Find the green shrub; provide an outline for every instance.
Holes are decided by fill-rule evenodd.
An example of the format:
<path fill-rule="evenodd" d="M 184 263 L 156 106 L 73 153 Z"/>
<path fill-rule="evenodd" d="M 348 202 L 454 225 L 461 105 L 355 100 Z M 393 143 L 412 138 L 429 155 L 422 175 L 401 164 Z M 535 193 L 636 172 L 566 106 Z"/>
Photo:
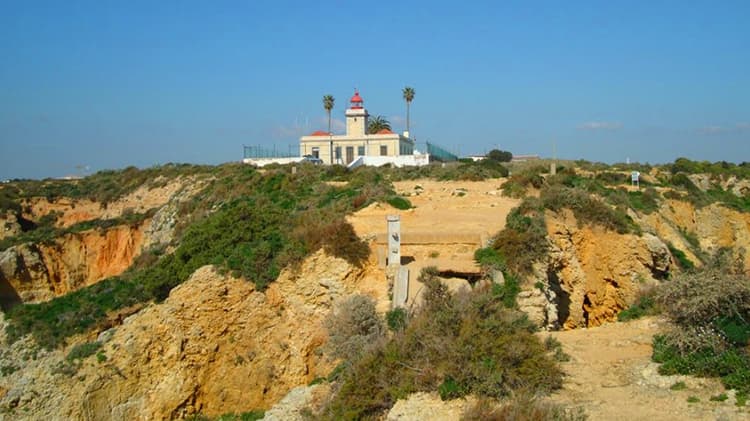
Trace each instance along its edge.
<path fill-rule="evenodd" d="M 746 347 L 750 330 L 747 322 L 750 318 L 750 279 L 744 274 L 733 274 L 727 270 L 727 265 L 718 264 L 699 272 L 683 273 L 670 282 L 662 284 L 656 298 L 666 315 L 675 327 L 665 334 L 654 337 L 652 360 L 661 364 L 659 371 L 664 374 L 688 374 L 711 377 L 720 377 L 725 387 L 737 389 L 741 393 L 750 393 L 750 356 Z"/>
<path fill-rule="evenodd" d="M 544 345 L 547 352 L 551 352 L 554 360 L 560 362 L 565 362 L 570 361 L 570 356 L 562 350 L 562 345 L 557 339 L 552 336 L 547 336 L 544 342 Z"/>
<path fill-rule="evenodd" d="M 679 381 L 670 386 L 670 390 L 677 391 L 688 389 L 684 381 Z"/>
<path fill-rule="evenodd" d="M 222 414 L 213 421 L 256 421 L 264 418 L 266 412 L 262 410 L 254 410 L 256 411 L 251 411 L 239 413 L 230 413 Z"/>
<path fill-rule="evenodd" d="M 370 297 L 361 295 L 352 295 L 339 304 L 325 320 L 324 324 L 328 332 L 328 341 L 326 345 L 327 352 L 333 357 L 354 359 L 368 347 L 373 345 L 384 336 L 385 330 L 382 321 L 375 308 L 375 303 Z"/>
<path fill-rule="evenodd" d="M 485 271 L 494 269 L 495 270 L 502 270 L 506 268 L 506 263 L 499 251 L 492 247 L 485 247 L 476 250 L 474 254 L 474 259 Z"/>
<path fill-rule="evenodd" d="M 401 307 L 398 307 L 391 310 L 386 313 L 386 322 L 389 329 L 394 332 L 400 331 L 404 329 L 407 324 L 407 313 L 405 309 Z"/>
<path fill-rule="evenodd" d="M 534 167 L 511 175 L 507 181 L 502 186 L 502 190 L 504 195 L 509 197 L 520 198 L 524 197 L 529 188 L 533 188 L 540 189 L 544 184 L 544 179 L 541 175 L 541 173 L 547 170 L 543 167 Z"/>
<path fill-rule="evenodd" d="M 720 402 L 726 401 L 728 398 L 728 397 L 725 393 L 721 393 L 721 394 L 713 396 L 711 396 L 709 400 L 711 401 Z"/>
<path fill-rule="evenodd" d="M 621 233 L 638 232 L 638 228 L 626 213 L 620 210 L 611 207 L 587 193 L 578 189 L 555 186 L 551 186 L 542 190 L 540 198 L 545 208 L 549 209 L 556 212 L 566 208 L 572 210 L 579 224 L 592 224 L 601 226 L 607 229 Z"/>
<path fill-rule="evenodd" d="M 342 373 L 338 392 L 323 411 L 322 419 L 375 419 L 398 400 L 418 391 L 437 391 L 446 398 L 463 396 L 470 393 L 480 396 L 503 397 L 521 389 L 536 393 L 546 393 L 561 386 L 562 374 L 554 361 L 548 356 L 545 347 L 533 333 L 535 328 L 522 313 L 507 307 L 504 297 L 479 289 L 465 295 L 453 296 L 438 279 L 435 269 L 427 269 L 420 274 L 420 282 L 424 284 L 423 304 L 402 331 L 395 332 L 389 340 L 380 342 L 352 363 Z"/>
<path fill-rule="evenodd" d="M 442 400 L 448 400 L 457 398 L 465 395 L 465 391 L 462 391 L 461 387 L 451 376 L 447 376 L 443 382 L 438 386 L 438 392 Z"/>
<path fill-rule="evenodd" d="M 4 377 L 9 375 L 15 372 L 19 369 L 16 365 L 15 365 L 11 363 L 4 365 L 0 366 L 0 376 Z"/>
<path fill-rule="evenodd" d="M 516 277 L 509 274 L 505 276 L 505 282 L 502 284 L 492 283 L 492 294 L 503 302 L 506 308 L 514 308 L 516 304 L 516 299 L 521 290 L 519 283 Z"/>
<path fill-rule="evenodd" d="M 101 347 L 101 343 L 97 341 L 93 342 L 89 342 L 81 344 L 75 345 L 66 356 L 66 360 L 71 361 L 80 359 L 84 359 L 90 356 L 95 354 Z"/>
<path fill-rule="evenodd" d="M 698 397 L 694 396 L 690 396 L 687 398 L 687 402 L 690 403 L 695 403 L 700 402 L 700 399 Z"/>
<path fill-rule="evenodd" d="M 657 314 L 658 310 L 654 297 L 650 294 L 646 294 L 638 297 L 635 303 L 628 308 L 618 313 L 618 321 L 623 322 L 633 320 L 650 315 Z"/>
<path fill-rule="evenodd" d="M 407 210 L 412 208 L 412 205 L 408 199 L 398 196 L 393 196 L 386 201 L 393 207 L 400 210 Z"/>
<path fill-rule="evenodd" d="M 63 343 L 64 339 L 75 334 L 83 333 L 93 327 L 100 325 L 105 319 L 108 311 L 126 307 L 145 301 L 149 298 L 140 284 L 119 278 L 109 278 L 90 286 L 40 304 L 25 304 L 16 306 L 7 313 L 9 321 L 6 331 L 9 341 L 13 342 L 26 334 L 32 334 L 37 344 L 48 349 L 54 348 Z"/>
<path fill-rule="evenodd" d="M 666 243 L 671 254 L 680 268 L 686 271 L 691 271 L 695 269 L 695 265 L 686 255 L 683 251 L 676 248 L 670 243 Z"/>

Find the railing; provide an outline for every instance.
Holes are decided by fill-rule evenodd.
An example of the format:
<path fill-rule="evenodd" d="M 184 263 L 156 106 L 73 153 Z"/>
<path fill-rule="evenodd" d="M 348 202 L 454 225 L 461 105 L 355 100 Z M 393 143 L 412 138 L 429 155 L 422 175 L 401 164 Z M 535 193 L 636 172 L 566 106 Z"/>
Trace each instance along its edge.
<path fill-rule="evenodd" d="M 285 152 L 281 149 L 277 149 L 277 145 L 273 145 L 273 147 L 269 148 L 256 145 L 252 146 L 243 145 L 243 154 L 244 158 L 288 158 L 298 156 L 299 146 L 293 145 L 287 145 L 287 151 Z"/>
<path fill-rule="evenodd" d="M 449 162 L 458 160 L 458 156 L 452 153 L 441 147 L 426 141 L 426 148 L 428 153 L 432 159 L 443 162 Z"/>

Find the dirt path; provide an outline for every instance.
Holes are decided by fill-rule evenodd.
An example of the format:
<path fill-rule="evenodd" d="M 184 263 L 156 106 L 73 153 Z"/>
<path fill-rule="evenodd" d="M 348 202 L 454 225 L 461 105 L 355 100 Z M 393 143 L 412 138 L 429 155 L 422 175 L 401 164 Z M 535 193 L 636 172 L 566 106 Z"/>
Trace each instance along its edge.
<path fill-rule="evenodd" d="M 711 397 L 725 392 L 718 381 L 684 376 L 660 376 L 657 371 L 658 365 L 650 361 L 652 336 L 659 332 L 663 322 L 655 318 L 647 318 L 626 323 L 613 323 L 594 328 L 545 333 L 541 336 L 551 335 L 562 343 L 564 351 L 571 357 L 570 361 L 561 364 L 567 375 L 563 389 L 553 395 L 552 399 L 570 406 L 583 407 L 591 420 L 746 420 L 750 419 L 750 407 L 736 407 L 733 392 L 728 392 L 729 399 L 723 402 L 710 401 Z M 670 386 L 682 380 L 688 388 L 678 391 L 670 390 Z M 690 396 L 697 397 L 700 401 L 696 403 L 687 403 Z"/>

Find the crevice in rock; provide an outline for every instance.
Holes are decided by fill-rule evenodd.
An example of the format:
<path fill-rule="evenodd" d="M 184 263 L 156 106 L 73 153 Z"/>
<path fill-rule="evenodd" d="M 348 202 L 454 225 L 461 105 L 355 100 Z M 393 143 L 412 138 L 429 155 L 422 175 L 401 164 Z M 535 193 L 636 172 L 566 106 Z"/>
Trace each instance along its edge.
<path fill-rule="evenodd" d="M 15 306 L 22 303 L 21 298 L 17 292 L 10 284 L 1 271 L 0 272 L 0 307 L 5 313 L 11 309 Z"/>
<path fill-rule="evenodd" d="M 589 312 L 592 308 L 592 304 L 588 294 L 584 295 L 584 300 L 582 306 L 582 313 L 585 327 L 590 327 L 589 324 Z"/>
<path fill-rule="evenodd" d="M 478 272 L 466 272 L 450 270 L 438 271 L 438 276 L 445 278 L 458 278 L 466 280 L 472 285 L 482 279 L 482 274 Z"/>
<path fill-rule="evenodd" d="M 562 288 L 559 277 L 553 269 L 548 269 L 547 273 L 547 277 L 549 288 L 555 293 L 557 300 L 557 323 L 559 326 L 563 326 L 570 316 L 570 304 L 571 306 L 570 294 Z"/>

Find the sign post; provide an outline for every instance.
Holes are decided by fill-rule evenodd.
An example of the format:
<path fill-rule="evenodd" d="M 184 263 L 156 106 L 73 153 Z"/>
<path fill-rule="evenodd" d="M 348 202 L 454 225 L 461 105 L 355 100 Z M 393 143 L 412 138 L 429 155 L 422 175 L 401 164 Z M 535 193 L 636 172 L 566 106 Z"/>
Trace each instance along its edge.
<path fill-rule="evenodd" d="M 639 184 L 639 180 L 640 174 L 638 171 L 632 171 L 631 174 L 631 185 L 634 185 L 640 188 Z"/>

